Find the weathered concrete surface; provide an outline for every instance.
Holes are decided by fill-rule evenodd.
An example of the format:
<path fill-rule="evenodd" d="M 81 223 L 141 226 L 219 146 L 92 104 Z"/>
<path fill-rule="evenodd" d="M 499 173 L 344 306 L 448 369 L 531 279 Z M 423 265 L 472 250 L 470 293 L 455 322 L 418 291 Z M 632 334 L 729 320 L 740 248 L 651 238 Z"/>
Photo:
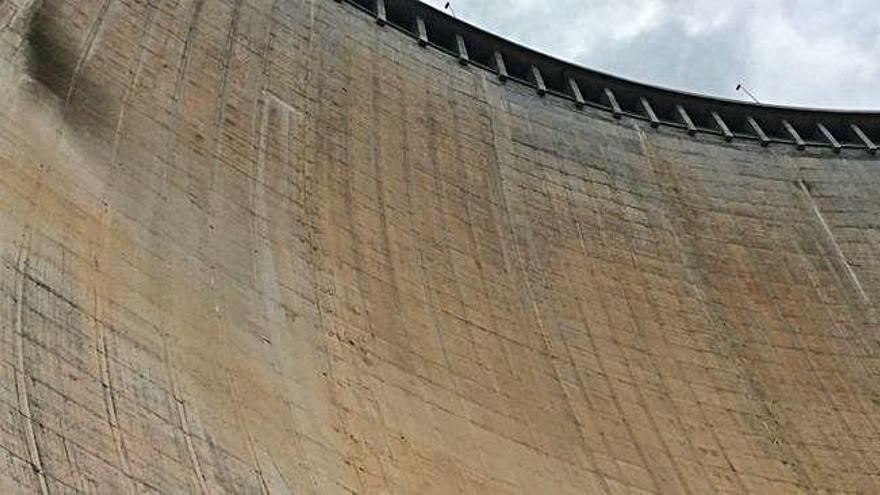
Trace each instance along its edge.
<path fill-rule="evenodd" d="M 629 493 L 880 491 L 880 389 L 878 353 L 880 166 L 864 153 L 836 155 L 699 139 L 590 111 L 576 113 L 564 102 L 509 85 L 377 24 L 349 6 L 322 0 L 0 0 L 0 492 L 5 493 L 301 493 Z"/>

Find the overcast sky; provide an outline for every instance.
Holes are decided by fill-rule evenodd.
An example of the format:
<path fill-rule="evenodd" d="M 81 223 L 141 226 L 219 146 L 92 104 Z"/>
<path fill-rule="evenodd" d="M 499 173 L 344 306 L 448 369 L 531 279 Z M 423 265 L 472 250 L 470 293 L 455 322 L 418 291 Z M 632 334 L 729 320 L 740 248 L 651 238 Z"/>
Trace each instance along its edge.
<path fill-rule="evenodd" d="M 880 0 L 451 0 L 457 17 L 530 47 L 591 68 L 658 85 L 744 100 L 746 96 L 733 90 L 741 80 L 761 102 L 820 107 L 880 109 Z M 422 0 L 442 9 L 447 0 Z"/>

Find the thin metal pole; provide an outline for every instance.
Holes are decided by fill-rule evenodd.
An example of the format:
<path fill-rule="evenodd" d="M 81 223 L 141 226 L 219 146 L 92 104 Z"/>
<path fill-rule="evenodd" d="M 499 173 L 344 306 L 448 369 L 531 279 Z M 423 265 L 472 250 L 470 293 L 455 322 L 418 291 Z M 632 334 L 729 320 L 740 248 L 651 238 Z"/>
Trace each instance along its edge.
<path fill-rule="evenodd" d="M 447 1 L 444 8 L 450 11 L 453 17 L 457 17 L 452 6 L 452 3 L 449 1 Z"/>
<path fill-rule="evenodd" d="M 738 83 L 736 87 L 737 91 L 741 90 L 745 92 L 756 104 L 761 104 L 755 96 L 741 83 Z"/>

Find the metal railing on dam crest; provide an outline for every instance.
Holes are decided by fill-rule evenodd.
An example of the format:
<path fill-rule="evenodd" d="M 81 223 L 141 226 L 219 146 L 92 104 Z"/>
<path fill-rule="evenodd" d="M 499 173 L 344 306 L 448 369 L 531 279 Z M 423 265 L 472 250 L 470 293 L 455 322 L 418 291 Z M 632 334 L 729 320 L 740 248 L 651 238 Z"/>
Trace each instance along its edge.
<path fill-rule="evenodd" d="M 666 126 L 683 130 L 693 137 L 699 134 L 719 136 L 727 141 L 740 140 L 754 141 L 763 146 L 778 144 L 794 146 L 800 150 L 810 148 L 828 148 L 839 154 L 843 149 L 862 150 L 875 155 L 880 137 L 880 112 L 835 110 L 755 104 L 673 90 L 632 81 L 575 65 L 535 51 L 483 30 L 416 0 L 334 0 L 340 3 L 347 3 L 374 17 L 379 25 L 388 25 L 415 39 L 419 45 L 440 50 L 458 58 L 462 65 L 473 65 L 494 73 L 503 81 L 509 80 L 532 87 L 539 96 L 551 95 L 571 101 L 576 108 L 592 107 L 610 112 L 616 118 L 631 118 L 649 122 L 652 127 Z"/>

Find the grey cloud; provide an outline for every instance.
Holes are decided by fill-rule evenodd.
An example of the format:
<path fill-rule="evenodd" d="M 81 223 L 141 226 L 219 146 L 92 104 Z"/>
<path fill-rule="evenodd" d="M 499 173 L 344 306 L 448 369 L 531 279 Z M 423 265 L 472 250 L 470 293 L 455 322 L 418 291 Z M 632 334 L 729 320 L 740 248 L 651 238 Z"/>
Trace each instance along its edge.
<path fill-rule="evenodd" d="M 531 47 L 586 66 L 625 77 L 679 89 L 735 98 L 744 98 L 733 90 L 741 79 L 765 102 L 808 106 L 880 109 L 880 16 L 871 0 L 850 0 L 844 3 L 819 0 L 453 0 L 454 9 L 459 17 Z M 429 0 L 431 4 L 442 7 L 446 0 Z"/>
<path fill-rule="evenodd" d="M 606 45 L 579 60 L 582 64 L 636 80 L 668 87 L 702 92 L 727 97 L 738 97 L 734 90 L 737 83 L 742 79 L 748 79 L 747 46 L 738 34 L 742 31 L 744 22 L 740 14 L 716 29 L 689 35 L 687 26 L 680 19 L 673 16 L 666 17 L 663 22 L 634 37 Z"/>

